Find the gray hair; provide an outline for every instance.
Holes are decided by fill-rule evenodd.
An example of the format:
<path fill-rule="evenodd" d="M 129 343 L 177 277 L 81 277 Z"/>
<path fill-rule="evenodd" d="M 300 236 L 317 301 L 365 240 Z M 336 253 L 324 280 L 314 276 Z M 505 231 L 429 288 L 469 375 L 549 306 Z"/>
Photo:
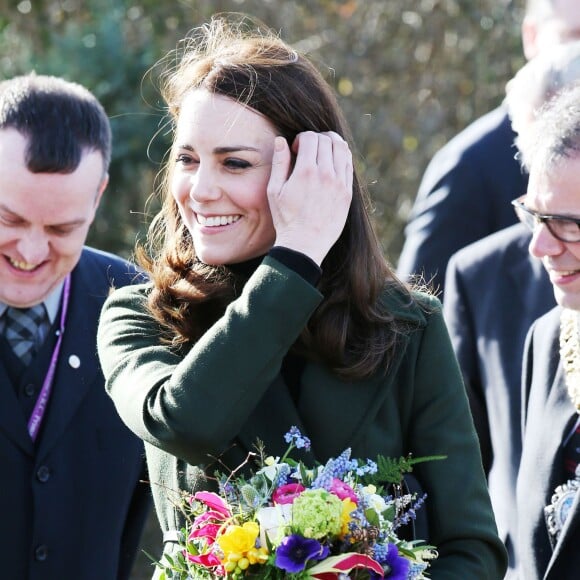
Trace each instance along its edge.
<path fill-rule="evenodd" d="M 532 168 L 535 171 L 546 172 L 565 159 L 573 159 L 580 156 L 580 84 L 576 83 L 572 86 L 563 90 L 555 97 L 544 105 L 538 112 L 536 119 L 526 134 L 526 143 L 519 149 L 526 153 L 522 156 L 524 165 L 529 172 Z"/>
<path fill-rule="evenodd" d="M 572 85 L 580 80 L 580 40 L 548 48 L 525 64 L 506 85 L 506 96 L 504 101 L 515 132 L 522 135 L 533 120 L 538 109 L 563 89 Z"/>

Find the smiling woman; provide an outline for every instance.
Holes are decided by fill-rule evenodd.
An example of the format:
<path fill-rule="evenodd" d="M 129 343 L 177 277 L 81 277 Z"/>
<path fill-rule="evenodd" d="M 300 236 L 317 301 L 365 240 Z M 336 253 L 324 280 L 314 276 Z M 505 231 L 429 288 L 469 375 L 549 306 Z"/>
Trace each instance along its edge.
<path fill-rule="evenodd" d="M 428 494 L 426 541 L 440 547 L 440 556 L 432 566 L 433 577 L 502 578 L 506 554 L 497 535 L 464 389 L 437 299 L 399 283 L 383 256 L 368 213 L 369 199 L 353 165 L 348 129 L 331 89 L 312 63 L 258 23 L 254 26 L 217 17 L 185 41 L 164 78 L 163 93 L 174 129 L 174 143 L 161 187 L 163 208 L 152 224 L 147 247 L 137 250 L 143 266 L 151 274 L 151 283 L 113 293 L 103 310 L 98 336 L 99 352 L 109 391 L 124 422 L 146 442 L 150 478 L 168 555 L 179 551 L 178 532 L 185 522 L 170 492 L 211 487 L 215 461 L 231 469 L 243 464 L 259 437 L 274 456 L 283 454 L 283 435 L 292 424 L 311 439 L 316 461 L 324 462 L 347 447 L 360 457 L 446 454 L 446 461 L 421 463 L 415 474 Z M 373 557 L 387 570 L 387 554 L 376 552 Z"/>
<path fill-rule="evenodd" d="M 175 166 L 172 170 L 171 189 L 183 221 L 190 232 L 198 259 L 207 265 L 234 264 L 265 254 L 272 247 L 276 235 L 265 192 L 270 176 L 276 131 L 271 123 L 253 110 L 226 97 L 214 94 L 204 89 L 196 89 L 185 97 L 177 124 L 173 154 Z"/>

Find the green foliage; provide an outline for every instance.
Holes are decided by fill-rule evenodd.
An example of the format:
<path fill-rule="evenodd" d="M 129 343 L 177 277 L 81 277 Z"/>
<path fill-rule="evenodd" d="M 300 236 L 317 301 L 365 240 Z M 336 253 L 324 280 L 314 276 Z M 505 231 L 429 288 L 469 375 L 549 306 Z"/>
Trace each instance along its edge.
<path fill-rule="evenodd" d="M 169 142 L 163 128 L 164 110 L 148 71 L 190 29 L 206 21 L 213 12 L 242 11 L 258 17 L 299 48 L 308 51 L 337 92 L 353 131 L 360 166 L 376 207 L 374 214 L 386 255 L 395 263 L 403 241 L 403 226 L 425 168 L 435 151 L 472 120 L 497 105 L 503 98 L 505 84 L 523 62 L 520 35 L 523 1 L 507 0 L 297 0 L 178 0 L 169 2 L 147 0 L 0 0 L 0 79 L 35 70 L 39 73 L 55 74 L 84 84 L 99 97 L 112 119 L 114 146 L 110 182 L 88 240 L 91 244 L 130 257 L 137 234 L 142 235 L 156 206 L 145 207 Z M 145 537 L 145 544 L 158 551 L 157 523 L 153 517 Z M 140 559 L 133 580 L 150 578 L 152 572 L 145 558 Z"/>
<path fill-rule="evenodd" d="M 156 205 L 145 208 L 169 140 L 163 129 L 164 110 L 147 71 L 192 28 L 206 21 L 213 12 L 240 11 L 255 15 L 300 49 L 307 51 L 335 88 L 352 128 L 358 152 L 358 163 L 369 186 L 375 207 L 375 217 L 386 255 L 395 263 L 402 244 L 402 229 L 423 171 L 436 150 L 473 119 L 497 105 L 503 97 L 505 84 L 522 63 L 520 25 L 523 3 L 512 0 L 417 0 L 411 3 L 386 0 L 178 0 L 169 3 L 155 0 L 55 0 L 11 2 L 0 0 L 0 73 L 1 79 L 34 69 L 41 73 L 57 74 L 86 85 L 100 98 L 110 115 L 114 133 L 114 155 L 111 167 L 111 182 L 88 240 L 96 246 L 130 256 L 137 233 L 144 232 Z"/>
<path fill-rule="evenodd" d="M 437 455 L 415 458 L 411 456 L 396 458 L 386 457 L 379 455 L 377 459 L 377 470 L 376 474 L 365 476 L 367 482 L 380 486 L 384 484 L 392 484 L 397 485 L 402 483 L 405 474 L 412 472 L 414 465 L 428 461 L 441 460 L 447 457 L 443 455 Z"/>

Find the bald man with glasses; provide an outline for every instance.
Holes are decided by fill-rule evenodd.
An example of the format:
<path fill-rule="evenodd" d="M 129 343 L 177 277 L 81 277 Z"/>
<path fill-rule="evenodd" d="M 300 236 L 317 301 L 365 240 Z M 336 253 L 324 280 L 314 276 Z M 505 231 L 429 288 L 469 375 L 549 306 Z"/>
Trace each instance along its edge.
<path fill-rule="evenodd" d="M 579 577 L 580 562 L 580 285 L 580 85 L 560 95 L 541 112 L 522 146 L 525 163 L 530 175 L 527 194 L 514 202 L 519 217 L 532 233 L 529 252 L 541 261 L 548 275 L 558 305 L 536 321 L 528 332 L 524 353 L 522 388 L 522 455 L 517 480 L 516 501 L 518 529 L 516 544 L 519 577 L 523 580 L 574 580 Z"/>

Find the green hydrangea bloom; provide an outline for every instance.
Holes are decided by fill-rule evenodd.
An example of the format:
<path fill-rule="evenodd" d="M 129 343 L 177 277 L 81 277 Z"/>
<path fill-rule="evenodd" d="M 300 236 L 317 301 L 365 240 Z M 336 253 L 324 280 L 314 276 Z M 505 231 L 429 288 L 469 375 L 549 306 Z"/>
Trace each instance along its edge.
<path fill-rule="evenodd" d="M 323 489 L 313 489 L 302 492 L 299 497 L 294 500 L 292 507 L 292 527 L 295 532 L 307 538 L 321 539 L 327 536 L 334 536 L 339 535 L 341 528 L 342 502 L 338 497 Z"/>

